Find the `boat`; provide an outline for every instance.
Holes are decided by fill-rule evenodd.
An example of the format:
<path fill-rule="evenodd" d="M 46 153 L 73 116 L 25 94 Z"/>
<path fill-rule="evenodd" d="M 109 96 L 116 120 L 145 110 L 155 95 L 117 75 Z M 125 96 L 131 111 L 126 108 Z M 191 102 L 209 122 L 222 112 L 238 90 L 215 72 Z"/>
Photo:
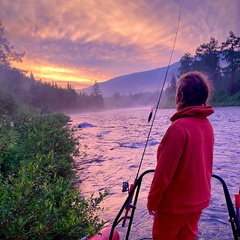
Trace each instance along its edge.
<path fill-rule="evenodd" d="M 133 220 L 139 194 L 142 182 L 145 175 L 149 173 L 152 173 L 156 170 L 148 170 L 143 172 L 135 182 L 130 188 L 124 182 L 123 187 L 123 191 L 128 191 L 128 196 L 123 204 L 112 225 L 110 230 L 108 238 L 101 238 L 101 240 L 116 240 L 116 228 L 121 222 L 123 227 L 124 227 L 128 219 L 128 224 L 126 233 L 125 240 L 128 240 L 130 233 Z M 228 211 L 229 218 L 229 222 L 231 225 L 233 237 L 234 240 L 240 240 L 240 218 L 239 214 L 240 210 L 240 192 L 235 195 L 235 201 L 236 209 L 234 206 L 227 186 L 224 180 L 220 176 L 213 174 L 212 177 L 216 179 L 221 183 L 225 197 L 226 202 Z"/>
<path fill-rule="evenodd" d="M 86 239 L 89 240 L 106 240 L 110 239 L 110 236 L 112 228 L 108 226 L 109 227 L 106 227 L 102 229 L 96 234 L 92 236 L 89 238 Z M 120 240 L 120 236 L 117 230 L 115 228 L 112 233 L 111 238 L 113 240 Z"/>

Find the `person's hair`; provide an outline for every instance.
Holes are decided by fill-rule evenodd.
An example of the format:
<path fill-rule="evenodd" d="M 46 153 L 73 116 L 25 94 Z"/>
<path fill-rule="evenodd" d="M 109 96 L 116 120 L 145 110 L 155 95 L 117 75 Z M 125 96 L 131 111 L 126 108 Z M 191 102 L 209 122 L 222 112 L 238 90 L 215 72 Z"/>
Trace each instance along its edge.
<path fill-rule="evenodd" d="M 179 102 L 180 106 L 179 106 L 181 109 L 190 106 L 197 106 L 206 105 L 208 100 L 210 96 L 211 88 L 207 76 L 206 76 L 200 72 L 196 71 L 192 71 L 194 72 L 189 72 L 181 76 L 178 83 L 177 93 L 177 96 L 183 95 L 183 98 L 181 102 Z"/>

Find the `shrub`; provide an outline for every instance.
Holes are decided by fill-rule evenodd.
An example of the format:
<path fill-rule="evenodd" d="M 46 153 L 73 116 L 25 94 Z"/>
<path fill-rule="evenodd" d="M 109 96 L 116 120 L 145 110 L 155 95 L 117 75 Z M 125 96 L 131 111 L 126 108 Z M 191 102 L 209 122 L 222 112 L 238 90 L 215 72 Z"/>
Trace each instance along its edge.
<path fill-rule="evenodd" d="M 211 104 L 214 106 L 239 106 L 240 104 L 240 92 L 238 92 L 231 96 L 227 93 L 223 91 L 219 91 L 221 92 L 215 92 L 211 100 Z"/>
<path fill-rule="evenodd" d="M 61 114 L 37 116 L 27 116 L 23 114 L 15 118 L 14 127 L 5 126 L 5 130 L 0 138 L 0 179 L 1 183 L 0 188 L 0 239 L 77 239 L 96 232 L 103 226 L 104 222 L 101 222 L 98 217 L 98 211 L 103 210 L 98 206 L 108 192 L 105 192 L 96 199 L 91 196 L 87 199 L 80 198 L 80 192 L 73 185 L 75 175 L 73 171 L 73 156 L 76 152 L 77 143 L 73 136 L 71 130 L 65 126 L 69 118 Z"/>
<path fill-rule="evenodd" d="M 232 96 L 231 97 L 229 100 L 229 102 L 230 102 L 232 106 L 239 106 L 240 104 L 240 91 L 238 92 Z"/>

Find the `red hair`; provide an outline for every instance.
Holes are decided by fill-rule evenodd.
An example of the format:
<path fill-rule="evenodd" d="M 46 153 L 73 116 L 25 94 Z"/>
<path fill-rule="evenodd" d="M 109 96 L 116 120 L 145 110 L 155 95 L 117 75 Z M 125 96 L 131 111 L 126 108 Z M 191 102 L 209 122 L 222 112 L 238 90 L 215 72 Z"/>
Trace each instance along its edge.
<path fill-rule="evenodd" d="M 196 71 L 192 71 L 194 72 L 189 72 L 181 76 L 179 80 L 177 91 L 176 100 L 180 98 L 181 94 L 182 95 L 182 99 L 181 100 L 176 103 L 179 104 L 181 109 L 190 106 L 197 106 L 206 105 L 208 100 L 210 96 L 210 84 L 208 80 L 207 76 L 206 76 L 200 72 Z"/>

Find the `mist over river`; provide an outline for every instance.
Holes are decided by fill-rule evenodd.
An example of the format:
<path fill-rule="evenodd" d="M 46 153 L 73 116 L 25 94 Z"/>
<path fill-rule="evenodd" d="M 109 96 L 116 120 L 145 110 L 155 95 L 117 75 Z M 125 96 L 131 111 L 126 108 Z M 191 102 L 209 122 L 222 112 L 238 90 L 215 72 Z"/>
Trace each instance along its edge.
<path fill-rule="evenodd" d="M 109 208 L 101 214 L 101 219 L 108 220 L 111 225 L 125 200 L 128 193 L 122 193 L 122 182 L 125 181 L 133 182 L 136 176 L 150 127 L 150 125 L 147 121 L 150 109 L 145 108 L 143 109 L 134 109 L 114 110 L 101 112 L 74 114 L 70 115 L 73 122 L 71 123 L 75 128 L 81 123 L 86 122 L 95 125 L 92 127 L 76 128 L 75 134 L 80 137 L 80 156 L 75 158 L 78 174 L 81 181 L 80 188 L 84 196 L 89 196 L 93 192 L 97 193 L 106 189 L 110 190 L 110 195 L 106 197 L 102 206 Z M 215 134 L 214 161 L 213 173 L 223 178 L 227 185 L 234 203 L 234 194 L 239 192 L 240 172 L 240 107 L 222 107 L 220 108 L 214 108 L 215 113 L 209 117 L 214 129 Z M 226 240 L 233 239 L 231 226 L 228 220 L 228 214 L 224 194 L 220 183 L 217 179 L 212 179 L 212 197 L 210 206 L 203 212 L 199 226 L 199 230 L 198 239 L 216 239 Z M 130 240 L 139 239 L 151 239 L 152 217 L 148 213 L 146 206 L 146 200 L 153 174 L 148 174 L 144 179 L 142 185 L 130 235 Z M 171 123 L 169 119 L 175 111 L 175 109 L 160 109 L 157 113 L 152 130 L 141 168 L 140 173 L 150 169 L 154 169 L 156 164 L 156 153 L 158 145 L 167 129 Z M 120 233 L 122 240 L 127 228 L 122 228 L 120 223 L 117 229 Z"/>

